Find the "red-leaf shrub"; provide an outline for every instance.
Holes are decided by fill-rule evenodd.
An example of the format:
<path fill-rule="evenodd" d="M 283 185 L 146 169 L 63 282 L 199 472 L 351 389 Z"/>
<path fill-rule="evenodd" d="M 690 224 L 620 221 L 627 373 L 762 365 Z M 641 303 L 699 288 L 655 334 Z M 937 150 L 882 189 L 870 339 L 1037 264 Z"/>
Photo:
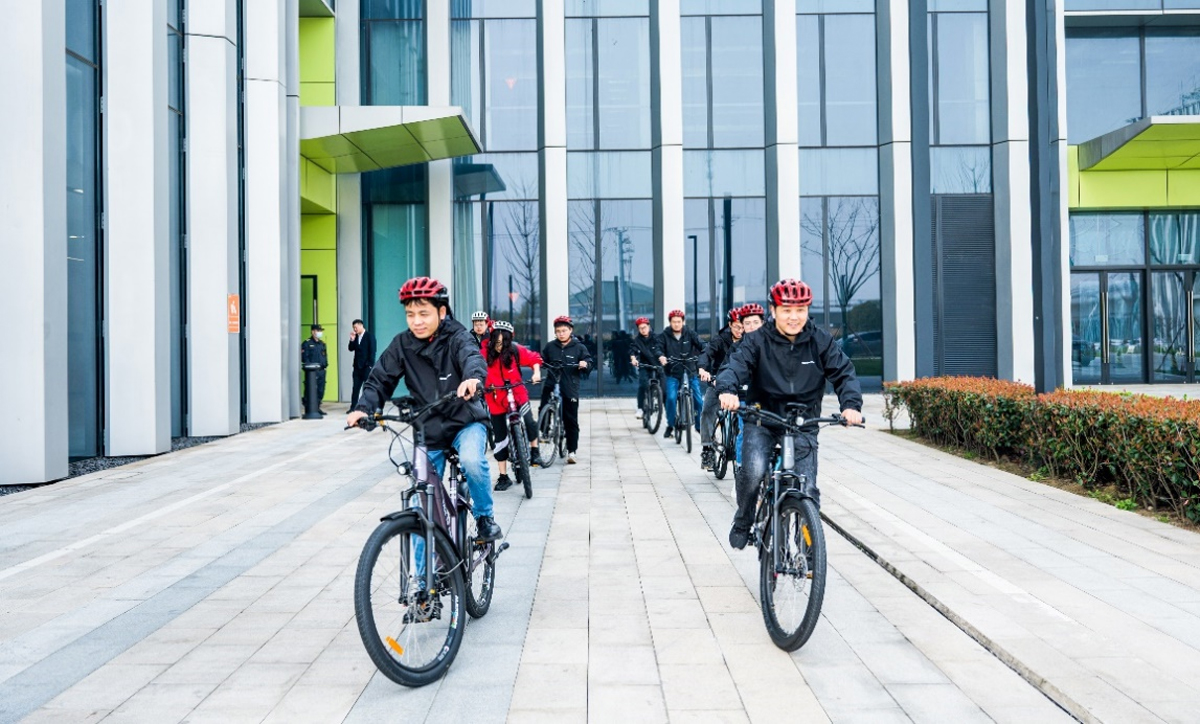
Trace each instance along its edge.
<path fill-rule="evenodd" d="M 1195 522 L 1200 522 L 1200 402 L 1095 391 L 1058 391 L 1037 396 L 1028 385 L 985 378 L 944 377 L 885 384 L 885 400 L 890 411 L 903 406 L 910 416 L 913 431 L 936 443 L 954 445 L 999 459 L 1003 455 L 1014 456 L 1033 466 L 1045 466 L 1056 476 L 1076 480 L 1090 489 L 1114 484 L 1122 496 L 1135 499 L 1139 505 L 1150 508 L 1169 508 Z"/>

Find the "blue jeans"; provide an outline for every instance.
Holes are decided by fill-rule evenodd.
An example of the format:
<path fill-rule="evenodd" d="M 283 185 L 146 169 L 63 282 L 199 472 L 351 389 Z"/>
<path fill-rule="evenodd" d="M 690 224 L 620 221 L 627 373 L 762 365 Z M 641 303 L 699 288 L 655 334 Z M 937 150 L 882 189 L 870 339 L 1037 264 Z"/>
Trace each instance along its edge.
<path fill-rule="evenodd" d="M 452 446 L 458 454 L 460 468 L 465 473 L 472 500 L 472 512 L 476 517 L 493 515 L 493 500 L 491 491 L 489 466 L 485 455 L 487 440 L 487 429 L 483 423 L 476 422 L 466 425 L 456 436 Z M 425 575 L 425 537 L 412 535 L 417 579 L 423 579 Z M 428 449 L 427 455 L 431 465 L 440 477 L 445 477 L 445 450 Z M 411 504 L 415 507 L 420 505 L 419 497 L 414 497 Z"/>
<path fill-rule="evenodd" d="M 665 384 L 665 402 L 668 427 L 674 427 L 676 418 L 676 403 L 679 389 L 682 384 L 682 377 L 667 376 Z M 692 375 L 690 382 L 694 405 L 694 422 L 696 429 L 700 431 L 700 420 L 704 405 L 704 398 L 701 390 L 698 375 Z"/>

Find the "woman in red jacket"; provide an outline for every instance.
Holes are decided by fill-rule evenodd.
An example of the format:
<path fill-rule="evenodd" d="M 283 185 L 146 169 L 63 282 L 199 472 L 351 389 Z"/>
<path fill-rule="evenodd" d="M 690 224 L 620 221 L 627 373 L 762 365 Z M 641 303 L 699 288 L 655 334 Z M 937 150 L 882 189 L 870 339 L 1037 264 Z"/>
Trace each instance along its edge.
<path fill-rule="evenodd" d="M 537 384 L 541 381 L 540 368 L 542 360 L 540 355 L 513 342 L 513 326 L 507 321 L 495 321 L 493 329 L 483 347 L 482 352 L 488 365 L 486 381 L 486 388 L 500 387 L 510 384 L 516 385 L 513 389 L 514 398 L 524 417 L 525 427 L 529 437 L 531 466 L 541 465 L 538 449 L 538 429 L 532 415 L 528 394 L 523 382 L 521 366 L 533 368 L 532 384 Z M 507 423 L 508 401 L 506 390 L 487 391 L 485 396 L 491 417 L 494 443 L 493 453 L 498 465 L 500 475 L 494 489 L 502 492 L 513 485 L 506 473 L 509 448 Z"/>

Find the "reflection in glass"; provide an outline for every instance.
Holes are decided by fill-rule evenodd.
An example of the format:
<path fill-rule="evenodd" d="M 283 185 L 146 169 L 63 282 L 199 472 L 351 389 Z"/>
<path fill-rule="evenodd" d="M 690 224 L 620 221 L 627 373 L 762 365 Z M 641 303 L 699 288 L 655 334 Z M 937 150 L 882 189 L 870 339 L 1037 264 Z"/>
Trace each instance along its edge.
<path fill-rule="evenodd" d="M 821 83 L 821 67 L 820 18 L 814 15 L 797 15 L 797 58 L 799 142 L 801 146 L 814 147 L 823 145 L 822 126 Z"/>
<path fill-rule="evenodd" d="M 940 13 L 932 16 L 936 32 L 930 47 L 932 65 L 935 81 L 932 95 L 935 101 L 934 112 L 931 116 L 932 130 L 932 141 L 935 145 L 980 144 L 990 143 L 989 52 L 987 18 L 986 13 Z"/>
<path fill-rule="evenodd" d="M 424 9 L 424 0 L 366 0 L 363 4 L 363 20 L 380 19 L 390 20 L 399 19 L 422 19 Z"/>
<path fill-rule="evenodd" d="M 536 16 L 537 0 L 451 0 L 451 17 L 456 19 L 469 18 L 532 18 Z"/>
<path fill-rule="evenodd" d="M 598 19 L 570 19 L 566 21 L 567 45 L 567 89 L 568 149 L 629 149 L 650 148 L 650 75 L 649 18 L 602 18 Z"/>
<path fill-rule="evenodd" d="M 680 12 L 684 15 L 752 14 L 758 14 L 762 12 L 762 0 L 680 0 Z"/>
<path fill-rule="evenodd" d="M 541 345 L 539 258 L 540 253 L 538 208 L 535 200 L 504 202 L 487 202 L 474 205 L 481 215 L 483 233 L 480 248 L 485 249 L 490 278 L 489 313 L 496 319 L 508 319 L 514 323 L 516 339 L 539 350 Z"/>
<path fill-rule="evenodd" d="M 931 193 L 938 194 L 969 194 L 990 193 L 992 189 L 991 152 L 990 146 L 946 146 L 930 148 L 931 167 L 930 171 Z"/>
<path fill-rule="evenodd" d="M 1144 264 L 1144 226 L 1142 213 L 1073 213 L 1070 217 L 1070 262 L 1072 266 L 1101 266 L 1135 264 Z"/>
<path fill-rule="evenodd" d="M 699 148 L 709 147 L 707 66 L 708 58 L 707 31 L 707 19 L 700 17 L 681 19 L 682 83 L 684 147 Z"/>
<path fill-rule="evenodd" d="M 649 0 L 565 0 L 565 13 L 567 17 L 634 16 L 643 16 L 649 14 Z"/>
<path fill-rule="evenodd" d="M 1169 28 L 1147 28 L 1145 43 L 1146 115 L 1200 115 L 1200 28 L 1173 27 Z"/>
<path fill-rule="evenodd" d="M 1140 42 L 1136 30 L 1094 29 L 1073 29 L 1068 31 L 1066 41 L 1068 138 L 1070 143 L 1078 144 L 1119 128 L 1141 117 L 1141 79 Z"/>
<path fill-rule="evenodd" d="M 580 152 L 568 153 L 568 198 L 576 199 L 593 198 L 649 198 L 651 194 L 651 152 Z"/>
<path fill-rule="evenodd" d="M 870 13 L 875 11 L 875 0 L 797 0 L 797 13 Z"/>
<path fill-rule="evenodd" d="M 1151 260 L 1151 264 L 1195 264 L 1200 262 L 1200 214 L 1192 213 L 1151 213 L 1149 217 L 1149 239 Z"/>
<path fill-rule="evenodd" d="M 424 204 L 376 204 L 371 207 L 370 223 L 371 237 L 370 289 L 372 316 L 369 322 L 380 340 L 388 340 L 398 333 L 407 329 L 404 308 L 398 301 L 398 290 L 404 281 L 415 276 L 428 274 L 428 257 L 426 241 L 426 213 Z"/>
<path fill-rule="evenodd" d="M 1151 291 L 1153 315 L 1153 343 L 1151 352 L 1152 382 L 1187 382 L 1188 349 L 1187 330 L 1189 297 L 1185 292 L 1185 274 L 1181 272 L 1152 273 L 1151 280 Z"/>
<path fill-rule="evenodd" d="M 764 113 L 763 104 L 764 84 L 762 18 L 757 16 L 747 17 L 710 17 L 711 29 L 712 147 L 762 147 L 764 140 Z"/>
<path fill-rule="evenodd" d="M 1071 279 L 1072 380 L 1075 384 L 1098 383 L 1101 379 L 1101 350 L 1102 336 L 1100 284 L 1099 273 L 1073 273 Z"/>
<path fill-rule="evenodd" d="M 763 150 L 728 150 L 696 151 L 688 150 L 684 152 L 684 179 L 685 197 L 702 197 L 732 195 L 737 196 L 759 196 L 765 194 L 765 175 Z"/>
<path fill-rule="evenodd" d="M 825 145 L 832 146 L 872 145 L 876 143 L 876 103 L 875 20 L 872 15 L 830 15 L 823 18 L 824 28 L 823 44 L 825 81 Z M 983 101 L 983 114 L 987 114 L 987 98 L 985 93 Z M 986 34 L 984 34 L 983 52 L 986 57 Z M 984 59 L 984 79 L 986 84 L 986 58 Z"/>
<path fill-rule="evenodd" d="M 1143 357 L 1142 290 L 1140 273 L 1111 273 L 1107 273 L 1107 303 L 1109 366 L 1109 382 L 1144 382 Z"/>
<path fill-rule="evenodd" d="M 765 303 L 768 281 L 766 277 L 766 213 L 765 200 L 761 198 L 685 200 L 685 257 L 682 270 L 685 274 L 686 308 L 689 326 L 701 334 L 711 334 L 723 325 L 722 316 L 729 307 L 750 302 Z M 732 258 L 731 265 L 727 260 L 726 249 Z M 672 262 L 664 261 L 670 269 Z"/>
<path fill-rule="evenodd" d="M 486 194 L 488 199 L 538 199 L 538 165 L 536 153 L 490 153 L 458 158 L 453 161 L 455 196 L 461 198 Z"/>
<path fill-rule="evenodd" d="M 65 20 L 66 40 L 66 49 L 92 62 L 98 61 L 96 54 L 96 26 L 97 0 L 66 0 Z"/>
<path fill-rule="evenodd" d="M 1190 301 L 1192 321 L 1192 327 L 1191 331 L 1192 337 L 1191 346 L 1193 382 L 1197 371 L 1200 367 L 1200 274 L 1193 273 L 1193 278 Z"/>
<path fill-rule="evenodd" d="M 801 253 L 801 279 L 807 283 L 813 291 L 813 300 L 810 310 L 810 319 L 816 324 L 830 330 L 829 303 L 827 294 L 824 241 L 825 213 L 825 199 L 820 197 L 800 197 L 801 221 L 800 233 Z"/>
<path fill-rule="evenodd" d="M 872 195 L 878 193 L 878 153 L 875 147 L 865 148 L 843 148 L 813 149 L 805 148 L 800 150 L 800 190 L 805 195 Z"/>
<path fill-rule="evenodd" d="M 367 85 L 367 103 L 371 105 L 422 105 L 426 104 L 425 81 L 425 54 L 423 21 L 417 20 L 366 22 L 367 33 L 368 72 L 364 79 Z"/>

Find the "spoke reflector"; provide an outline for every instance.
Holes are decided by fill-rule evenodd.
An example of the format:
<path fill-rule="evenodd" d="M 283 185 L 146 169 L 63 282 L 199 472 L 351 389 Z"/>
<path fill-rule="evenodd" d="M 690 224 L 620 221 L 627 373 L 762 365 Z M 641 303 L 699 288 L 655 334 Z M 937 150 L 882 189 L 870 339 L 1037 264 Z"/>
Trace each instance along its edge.
<path fill-rule="evenodd" d="M 806 545 L 811 546 L 812 542 L 811 535 L 807 523 L 802 526 L 802 531 L 803 535 Z"/>
<path fill-rule="evenodd" d="M 404 652 L 403 647 L 399 645 L 397 641 L 393 638 L 389 636 L 385 640 L 389 647 L 397 653 L 397 655 L 403 656 Z"/>

